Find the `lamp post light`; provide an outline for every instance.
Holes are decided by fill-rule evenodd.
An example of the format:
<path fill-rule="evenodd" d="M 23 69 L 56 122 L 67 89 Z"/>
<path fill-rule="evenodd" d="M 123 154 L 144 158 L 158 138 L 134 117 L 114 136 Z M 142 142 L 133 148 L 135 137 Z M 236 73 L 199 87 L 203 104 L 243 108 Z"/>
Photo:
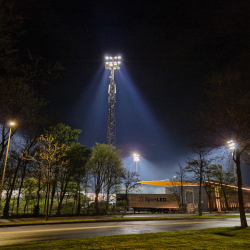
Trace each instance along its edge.
<path fill-rule="evenodd" d="M 134 160 L 136 164 L 136 173 L 138 177 L 138 161 L 140 161 L 139 156 L 138 154 L 134 154 Z"/>
<path fill-rule="evenodd" d="M 233 157 L 234 160 L 234 157 L 236 147 L 236 143 L 232 140 L 231 140 L 227 142 L 228 146 L 229 149 L 233 151 L 232 153 Z M 237 169 L 235 161 L 234 161 L 233 172 L 236 177 L 237 175 Z"/>
<path fill-rule="evenodd" d="M 0 190 L 0 203 L 1 201 L 3 188 L 5 175 L 6 168 L 8 155 L 9 148 L 11 135 L 11 131 L 12 127 L 16 124 L 15 123 L 11 121 L 7 123 L 7 127 L 8 125 L 10 129 L 9 130 L 9 136 L 8 141 L 6 154 L 4 167 L 3 172 L 1 185 Z"/>

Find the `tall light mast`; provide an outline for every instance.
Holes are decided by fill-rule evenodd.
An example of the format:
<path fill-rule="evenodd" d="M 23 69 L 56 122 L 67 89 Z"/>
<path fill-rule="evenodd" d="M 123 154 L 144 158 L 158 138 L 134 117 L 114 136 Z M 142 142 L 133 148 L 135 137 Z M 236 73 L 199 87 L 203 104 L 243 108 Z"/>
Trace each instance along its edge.
<path fill-rule="evenodd" d="M 105 65 L 105 69 L 109 69 L 111 71 L 111 75 L 109 76 L 110 80 L 110 83 L 108 89 L 108 100 L 109 106 L 108 121 L 107 140 L 107 144 L 109 145 L 116 146 L 116 126 L 115 113 L 116 93 L 116 85 L 114 81 L 114 72 L 116 69 L 120 69 L 120 67 L 121 61 L 120 63 L 121 56 L 110 57 L 106 56 L 108 57 L 105 57 L 106 61 Z"/>

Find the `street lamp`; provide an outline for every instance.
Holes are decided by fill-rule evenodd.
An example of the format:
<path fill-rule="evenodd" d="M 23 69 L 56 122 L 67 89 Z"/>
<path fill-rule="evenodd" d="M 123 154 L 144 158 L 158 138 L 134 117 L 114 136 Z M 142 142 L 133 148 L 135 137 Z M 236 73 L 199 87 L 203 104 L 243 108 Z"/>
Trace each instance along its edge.
<path fill-rule="evenodd" d="M 136 173 L 138 176 L 138 161 L 140 161 L 139 156 L 138 154 L 134 154 L 134 160 L 136 164 Z"/>
<path fill-rule="evenodd" d="M 236 147 L 236 143 L 232 140 L 230 140 L 226 143 L 228 144 L 228 148 L 233 151 L 232 156 L 233 154 L 233 160 L 234 158 L 234 154 Z M 234 161 L 234 174 L 236 177 L 237 169 L 236 164 Z"/>
<path fill-rule="evenodd" d="M 2 193 L 4 182 L 5 174 L 7 162 L 9 147 L 11 135 L 11 131 L 12 127 L 16 124 L 15 123 L 11 121 L 7 123 L 7 127 L 8 125 L 10 129 L 9 130 L 9 136 L 8 141 L 6 154 L 4 167 L 3 172 L 1 185 L 0 190 L 0 201 L 1 203 Z"/>

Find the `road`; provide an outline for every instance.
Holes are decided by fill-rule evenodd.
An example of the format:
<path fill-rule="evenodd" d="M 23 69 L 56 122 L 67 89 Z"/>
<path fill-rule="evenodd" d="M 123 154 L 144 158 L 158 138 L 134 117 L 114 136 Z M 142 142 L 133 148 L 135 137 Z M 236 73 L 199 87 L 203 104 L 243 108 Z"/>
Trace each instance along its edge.
<path fill-rule="evenodd" d="M 8 245 L 31 242 L 32 241 L 50 240 L 67 239 L 73 239 L 89 237 L 108 236 L 113 235 L 136 234 L 148 233 L 163 232 L 187 230 L 193 230 L 217 227 L 225 227 L 240 226 L 240 218 L 231 219 L 227 218 L 225 219 L 205 219 L 183 220 L 173 220 L 151 221 L 118 222 L 86 223 L 78 223 L 55 225 L 44 225 L 30 226 L 10 227 L 0 228 L 0 245 Z"/>

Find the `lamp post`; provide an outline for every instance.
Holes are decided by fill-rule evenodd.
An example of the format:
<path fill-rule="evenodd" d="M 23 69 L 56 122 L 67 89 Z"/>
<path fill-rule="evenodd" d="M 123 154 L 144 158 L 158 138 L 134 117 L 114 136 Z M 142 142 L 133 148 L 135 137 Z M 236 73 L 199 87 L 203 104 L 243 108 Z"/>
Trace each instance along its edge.
<path fill-rule="evenodd" d="M 12 127 L 16 124 L 13 122 L 8 122 L 7 125 L 8 125 L 10 129 L 9 132 L 9 136 L 8 141 L 6 154 L 4 167 L 3 172 L 1 185 L 0 190 L 0 201 L 1 203 L 2 193 L 4 182 L 5 174 L 7 162 L 9 147 L 11 135 L 11 131 Z"/>
<path fill-rule="evenodd" d="M 234 141 L 232 140 L 231 140 L 227 142 L 228 146 L 229 149 L 233 151 L 232 156 L 233 154 L 233 159 L 234 157 L 236 145 Z M 237 175 L 237 169 L 235 161 L 234 160 L 233 172 L 236 177 Z"/>
<path fill-rule="evenodd" d="M 136 171 L 137 177 L 139 175 L 138 172 L 138 162 L 140 159 L 139 160 L 139 155 L 138 154 L 134 154 L 134 160 L 136 164 Z"/>

